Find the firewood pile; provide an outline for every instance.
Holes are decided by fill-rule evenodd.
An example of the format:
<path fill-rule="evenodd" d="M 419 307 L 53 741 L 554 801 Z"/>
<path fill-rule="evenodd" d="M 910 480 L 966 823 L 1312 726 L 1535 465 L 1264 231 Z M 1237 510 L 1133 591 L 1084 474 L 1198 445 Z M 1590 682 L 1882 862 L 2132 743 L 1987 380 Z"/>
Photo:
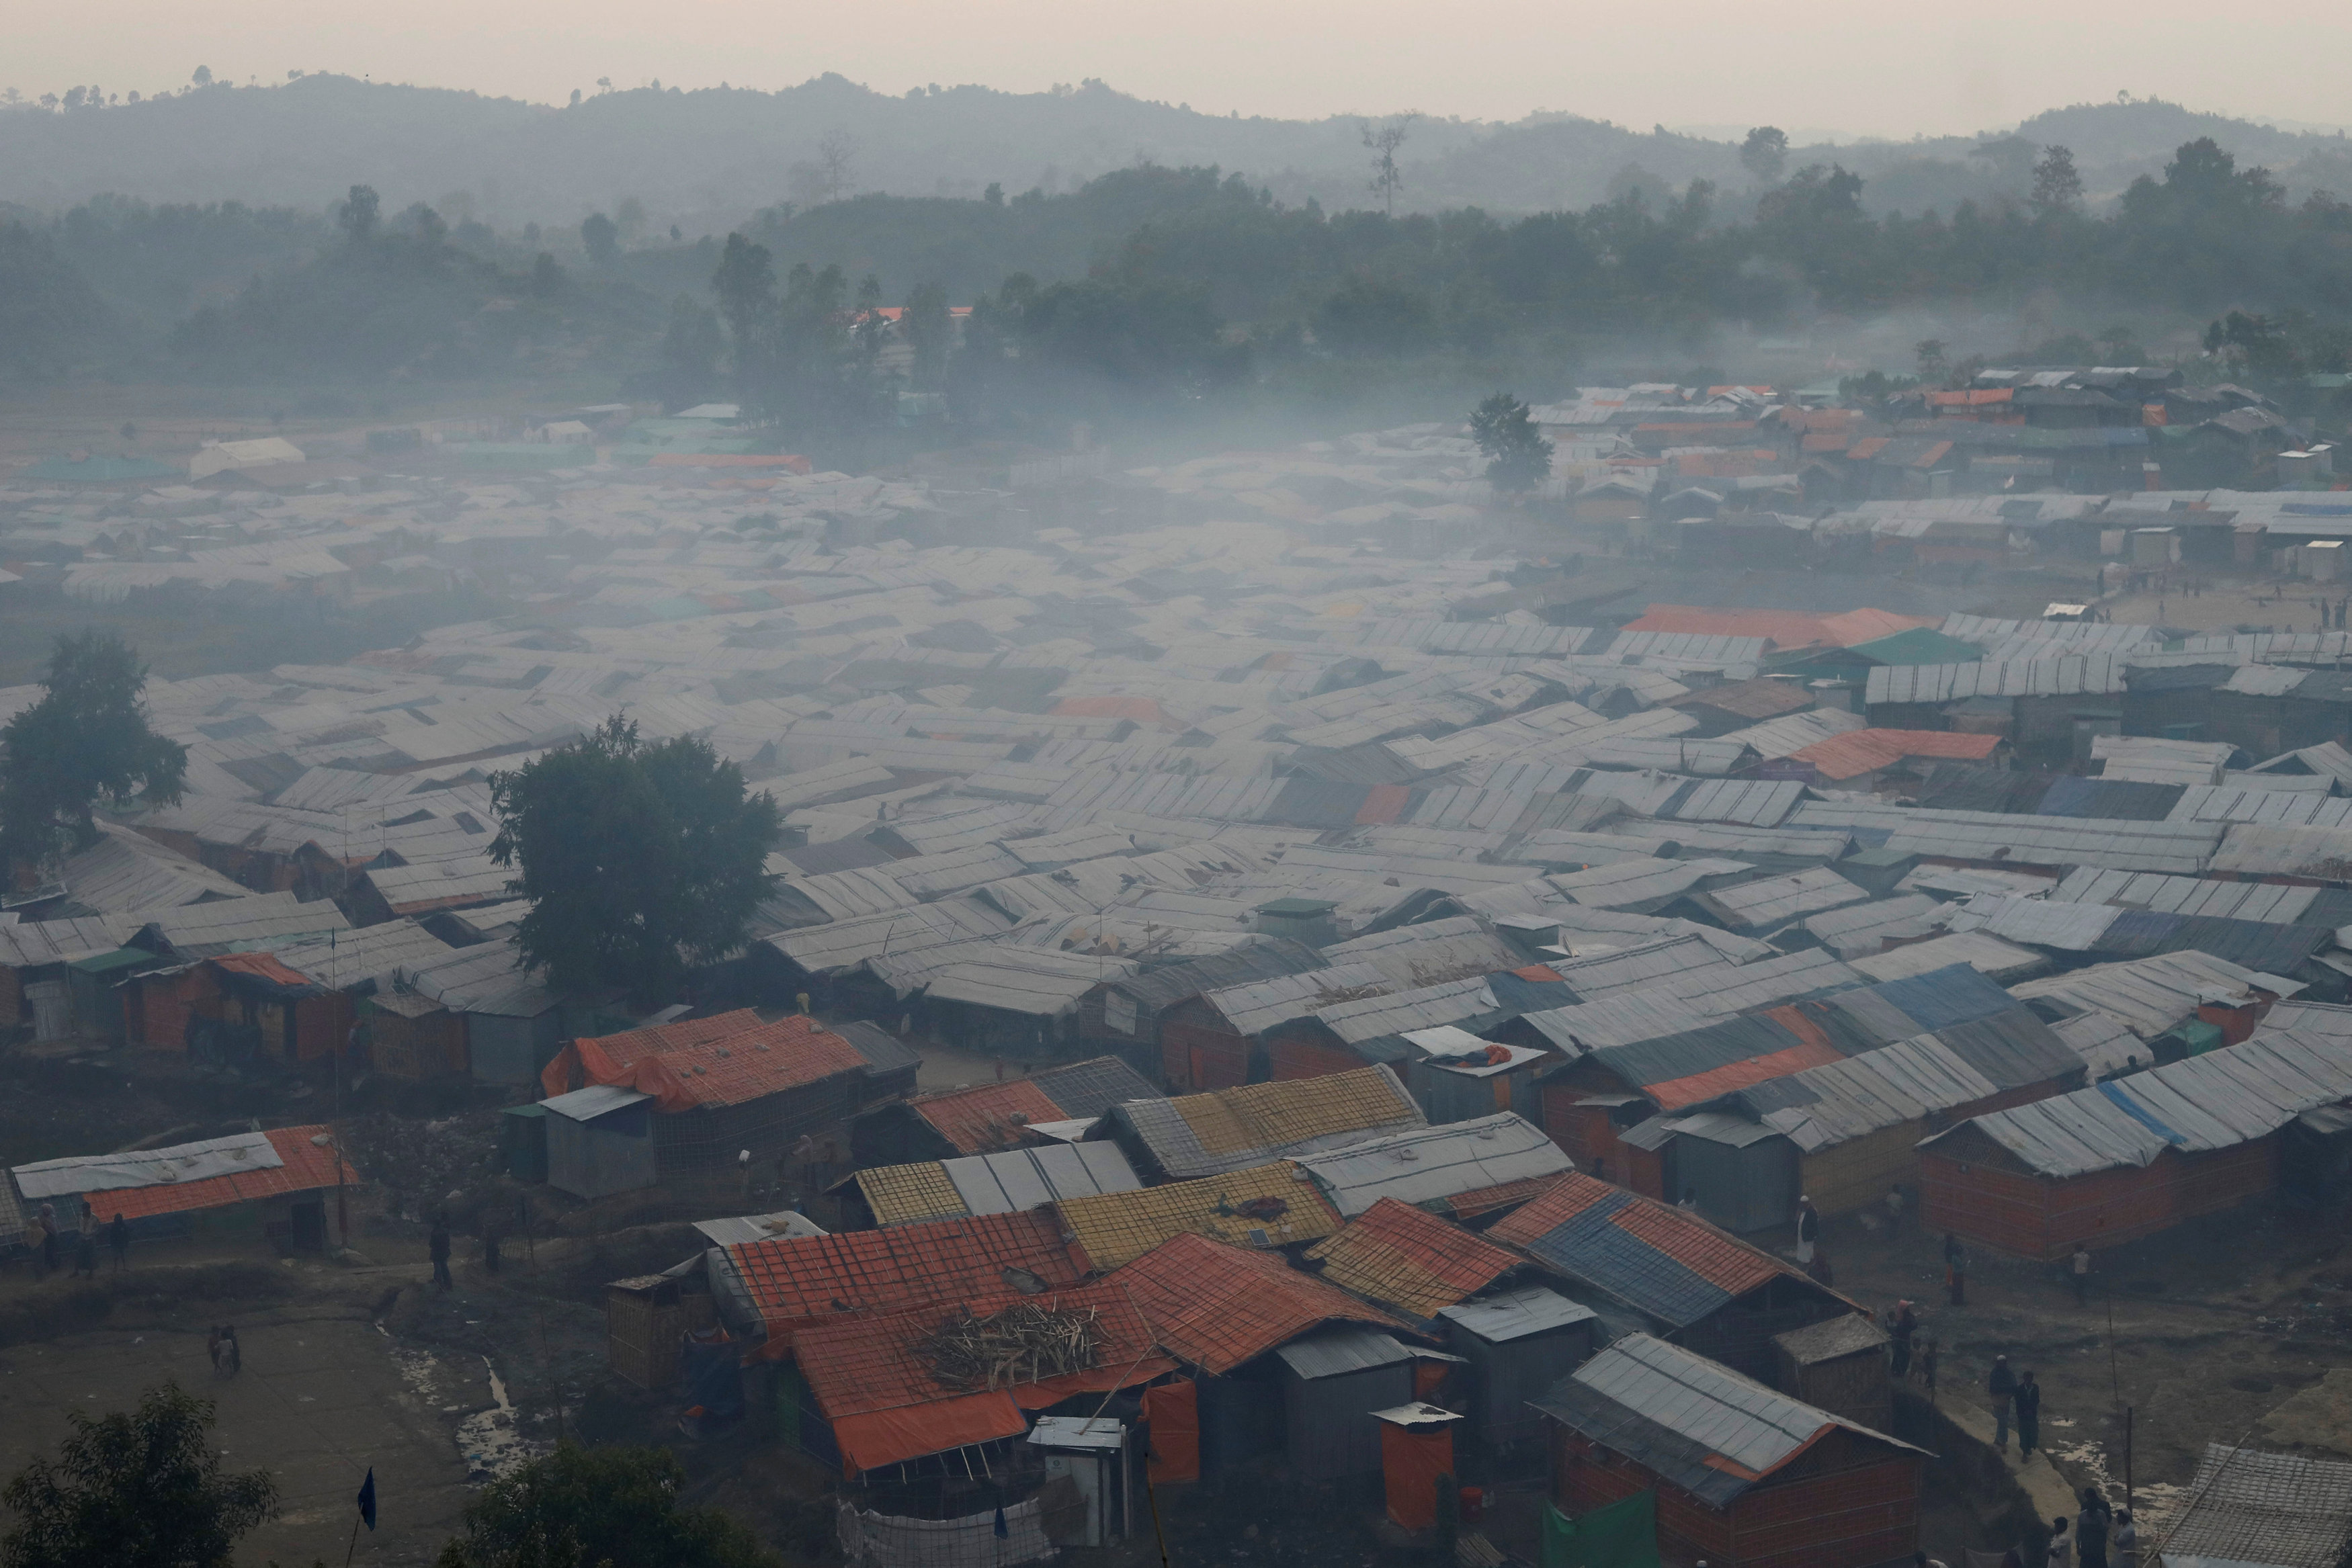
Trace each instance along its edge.
<path fill-rule="evenodd" d="M 985 1318 L 967 1316 L 944 1322 L 929 1338 L 916 1344 L 915 1352 L 942 1385 L 964 1391 L 992 1390 L 1094 1368 L 1102 1337 L 1097 1309 L 1055 1310 L 1024 1301 Z"/>

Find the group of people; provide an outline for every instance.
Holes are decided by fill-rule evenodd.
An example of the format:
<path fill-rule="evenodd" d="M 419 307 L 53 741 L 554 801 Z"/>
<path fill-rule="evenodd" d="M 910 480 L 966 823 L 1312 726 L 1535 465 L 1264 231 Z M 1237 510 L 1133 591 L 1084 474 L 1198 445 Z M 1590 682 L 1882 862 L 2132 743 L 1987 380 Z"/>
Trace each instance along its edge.
<path fill-rule="evenodd" d="M 23 1239 L 37 1281 L 60 1270 L 69 1238 L 73 1252 L 73 1274 L 78 1278 L 94 1278 L 99 1269 L 99 1249 L 102 1242 L 111 1255 L 113 1270 L 119 1272 L 127 1269 L 131 1228 L 119 1211 L 110 1221 L 101 1225 L 91 1205 L 84 1199 L 72 1232 L 66 1231 L 53 1202 L 44 1201 L 27 1220 Z"/>
<path fill-rule="evenodd" d="M 2138 1534 L 2129 1511 L 2115 1511 L 2096 1488 L 2085 1487 L 2080 1492 L 2081 1507 L 2071 1523 L 2063 1514 L 2053 1519 L 2046 1560 L 2048 1568 L 2137 1568 L 2139 1558 Z"/>

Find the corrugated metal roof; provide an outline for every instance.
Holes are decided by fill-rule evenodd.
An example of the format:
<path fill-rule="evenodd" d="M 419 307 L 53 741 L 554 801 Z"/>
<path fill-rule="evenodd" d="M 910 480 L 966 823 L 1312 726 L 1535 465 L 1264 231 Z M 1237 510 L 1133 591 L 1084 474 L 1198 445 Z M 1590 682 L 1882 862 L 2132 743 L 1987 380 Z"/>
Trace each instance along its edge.
<path fill-rule="evenodd" d="M 2352 827 L 2272 826 L 2240 822 L 2230 826 L 2210 864 L 2214 872 L 2258 875 L 2280 874 L 2305 876 L 2321 881 L 2352 881 Z"/>
<path fill-rule="evenodd" d="M 969 1156 L 941 1162 L 944 1173 L 971 1215 L 1013 1212 L 1060 1199 L 1138 1189 L 1142 1184 L 1115 1144 L 1092 1142 Z"/>
<path fill-rule="evenodd" d="M 1384 971 L 1370 964 L 1336 965 L 1305 973 L 1279 976 L 1204 993 L 1202 998 L 1242 1035 L 1256 1035 L 1279 1025 L 1313 1016 L 1321 1009 L 1353 997 L 1388 992 L 1393 985 Z"/>
<path fill-rule="evenodd" d="M 1297 1161 L 1316 1178 L 1342 1217 L 1353 1218 L 1387 1197 L 1415 1205 L 1437 1202 L 1462 1193 L 1574 1169 L 1573 1164 L 1539 1128 L 1511 1113 L 1367 1139 L 1338 1150 L 1299 1155 Z"/>
<path fill-rule="evenodd" d="M 1413 1359 L 1413 1354 L 1389 1334 L 1350 1325 L 1327 1328 L 1276 1348 L 1276 1354 L 1298 1377 L 1310 1381 L 1397 1364 Z"/>
<path fill-rule="evenodd" d="M 1853 968 L 1870 981 L 1885 981 L 1922 974 L 1958 963 L 1965 964 L 2005 984 L 2048 967 L 2044 956 L 2008 944 L 1979 931 L 1937 937 L 1850 960 Z"/>
<path fill-rule="evenodd" d="M 1973 896 L 1950 917 L 1955 931 L 1982 930 L 2008 941 L 2072 952 L 2087 952 L 2098 947 L 2109 926 L 2125 912 L 2102 904 L 2075 904 L 1989 894 Z"/>
<path fill-rule="evenodd" d="M 2092 966 L 2063 975 L 2012 985 L 2011 993 L 2022 1000 L 2045 999 L 2106 1013 L 2126 1025 L 2145 1041 L 2194 1015 L 2200 990 L 2217 986 L 2239 992 L 2258 982 L 2257 973 L 2210 956 L 2188 950 L 2128 961 Z"/>
<path fill-rule="evenodd" d="M 2121 694 L 2126 688 L 2126 661 L 2114 653 L 2053 653 L 2045 655 L 1941 664 L 1874 666 L 1868 672 L 1864 697 L 1866 705 L 1942 704 L 1979 697 L 2009 698 Z"/>
<path fill-rule="evenodd" d="M 1388 1066 L 1378 1065 L 1306 1080 L 1257 1084 L 1167 1100 L 1140 1100 L 1123 1103 L 1110 1113 L 1129 1129 L 1160 1169 L 1172 1178 L 1202 1177 L 1338 1147 L 1393 1132 L 1428 1124 L 1425 1115 Z"/>
<path fill-rule="evenodd" d="M 1556 1329 L 1592 1321 L 1598 1316 L 1591 1309 L 1539 1286 L 1528 1286 L 1440 1309 L 1437 1316 L 1455 1323 L 1483 1340 L 1496 1343 L 1510 1343 Z"/>
<path fill-rule="evenodd" d="M 1810 915 L 1869 901 L 1871 894 L 1826 866 L 1787 875 L 1738 884 L 1696 895 L 1697 901 L 1735 930 L 1756 932 L 1767 931 Z"/>
<path fill-rule="evenodd" d="M 1924 1141 L 1924 1148 L 1966 1134 L 1999 1145 L 2036 1175 L 2063 1177 L 2150 1163 L 2169 1146 L 2191 1154 L 2223 1149 L 2264 1135 L 2314 1106 L 2352 1098 L 2352 1040 L 2267 1031 L 2245 1042 L 2058 1097 L 1985 1115 Z"/>
<path fill-rule="evenodd" d="M 2053 900 L 2077 904 L 2101 904 L 2186 915 L 2203 915 L 2290 925 L 2315 900 L 2319 890 L 2309 886 L 2179 877 L 2084 868 L 2068 874 L 2051 895 Z"/>
<path fill-rule="evenodd" d="M 2162 1562 L 2173 1568 L 2225 1568 L 2231 1564 L 2262 1564 L 2265 1568 L 2337 1568 L 2352 1547 L 2352 1463 L 2296 1454 L 2269 1453 L 2210 1442 L 2187 1491 L 2188 1502 L 2159 1541 Z"/>

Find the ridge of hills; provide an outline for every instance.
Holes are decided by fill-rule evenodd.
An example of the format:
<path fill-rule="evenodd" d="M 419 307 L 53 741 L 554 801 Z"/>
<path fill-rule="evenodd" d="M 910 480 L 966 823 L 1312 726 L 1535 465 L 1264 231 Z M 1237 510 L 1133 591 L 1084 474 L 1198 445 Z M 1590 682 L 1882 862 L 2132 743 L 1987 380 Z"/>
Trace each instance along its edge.
<path fill-rule="evenodd" d="M 1058 193 L 1122 166 L 1217 166 L 1270 190 L 1276 200 L 1343 208 L 1370 205 L 1360 120 L 1221 117 L 1124 94 L 1100 83 L 1026 95 L 966 86 L 894 98 L 829 73 L 787 89 L 646 88 L 598 94 L 568 108 L 321 74 L 260 88 L 217 85 L 106 109 L 0 110 L 0 204 L 49 214 L 106 193 L 153 203 L 227 201 L 321 210 L 356 182 L 376 186 L 390 209 L 420 200 L 504 227 L 532 221 L 565 228 L 634 194 L 656 225 L 719 233 L 774 203 L 813 200 L 825 141 L 845 152 L 847 191 L 973 198 L 990 185 Z M 2021 195 L 2042 144 L 2071 146 L 2095 202 L 2159 169 L 2179 143 L 2204 135 L 2280 176 L 2294 200 L 2320 188 L 2352 194 L 2352 141 L 2339 133 L 2291 131 L 2155 100 L 2060 107 L 1987 135 L 1791 147 L 1788 168 L 1836 162 L 1864 176 L 1869 208 L 1909 213 Z M 1502 214 L 1580 207 L 1638 188 L 1654 195 L 1698 177 L 1717 183 L 1733 210 L 1755 189 L 1733 142 L 1547 112 L 1507 123 L 1417 119 L 1401 152 L 1406 211 L 1476 205 Z"/>

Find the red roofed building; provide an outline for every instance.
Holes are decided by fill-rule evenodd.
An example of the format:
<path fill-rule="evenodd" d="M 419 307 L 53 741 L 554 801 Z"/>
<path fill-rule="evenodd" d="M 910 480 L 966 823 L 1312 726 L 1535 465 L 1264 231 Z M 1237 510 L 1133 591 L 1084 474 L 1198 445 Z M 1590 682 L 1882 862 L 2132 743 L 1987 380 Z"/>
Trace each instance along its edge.
<path fill-rule="evenodd" d="M 1642 617 L 1627 624 L 1622 630 L 1764 638 L 1771 652 L 1810 647 L 1848 647 L 1916 627 L 1937 625 L 1937 619 L 1906 616 L 1868 607 L 1829 616 L 1786 612 L 1719 609 L 1652 603 Z"/>
<path fill-rule="evenodd" d="M 948 1311 L 940 1307 L 878 1317 L 837 1318 L 798 1331 L 793 1343 L 802 1394 L 798 1436 L 800 1448 L 828 1463 L 838 1462 L 847 1477 L 958 1448 L 1022 1436 L 1027 1429 L 1028 1413 L 1046 1411 L 1066 1400 L 1085 1398 L 1087 1415 L 1105 1394 L 1150 1383 L 1178 1369 L 1175 1361 L 1156 1353 L 1150 1328 L 1123 1290 L 1100 1283 L 1031 1296 L 1002 1289 Z M 1087 1315 L 1097 1337 L 1089 1368 L 1045 1377 L 1016 1364 L 997 1386 L 959 1386 L 944 1382 L 922 1352 L 947 1318 L 985 1319 L 1021 1307 Z"/>
<path fill-rule="evenodd" d="M 1082 1255 L 1063 1240 L 1059 1221 L 1043 1209 L 822 1236 L 739 1244 L 724 1249 L 738 1308 L 765 1327 L 771 1356 L 790 1347 L 798 1330 L 834 1317 L 871 1315 L 989 1296 L 1034 1281 L 1052 1290 L 1075 1286 L 1087 1270 Z"/>
<path fill-rule="evenodd" d="M 549 1112 L 550 1180 L 587 1197 L 673 1179 L 734 1172 L 744 1163 L 773 1164 L 799 1138 L 831 1127 L 856 1111 L 866 1060 L 851 1043 L 799 1014 L 767 1022 L 748 1009 L 719 1015 L 570 1041 L 541 1074 Z M 651 1162 L 628 1142 L 651 1138 Z"/>
<path fill-rule="evenodd" d="M 1426 1320 L 1492 1285 L 1523 1262 L 1517 1255 L 1444 1219 L 1393 1197 L 1383 1197 L 1334 1235 L 1307 1249 L 1307 1259 L 1322 1263 L 1322 1280 L 1378 1303 Z"/>
<path fill-rule="evenodd" d="M 338 1162 L 327 1126 L 305 1125 L 118 1156 L 97 1156 L 18 1167 L 16 1176 L 28 1205 L 54 1201 L 63 1228 L 70 1231 L 86 1199 L 103 1225 L 121 1214 L 140 1236 L 185 1234 L 192 1230 L 226 1237 L 246 1231 L 307 1250 L 320 1250 L 329 1242 L 326 1193 L 339 1183 Z M 226 1145 L 251 1145 L 242 1155 Z M 357 1181 L 357 1174 L 345 1166 L 345 1179 Z"/>
<path fill-rule="evenodd" d="M 2000 764 L 2006 761 L 2009 743 L 2000 736 L 1939 731 L 1865 728 L 1852 731 L 1818 742 L 1759 769 L 1770 777 L 1794 779 L 1811 784 L 1852 789 L 1866 789 L 1916 782 L 1916 763 L 1929 760 L 1959 760 Z"/>
<path fill-rule="evenodd" d="M 1276 1454 L 1293 1479 L 1318 1480 L 1372 1472 L 1381 1467 L 1379 1427 L 1370 1412 L 1396 1407 L 1415 1398 L 1419 1352 L 1402 1321 L 1326 1281 L 1291 1268 L 1279 1255 L 1249 1251 L 1186 1233 L 1108 1276 L 1109 1282 L 1128 1291 L 1151 1325 L 1159 1345 L 1208 1375 L 1197 1384 L 1202 1466 L 1211 1471 L 1259 1466 Z"/>
<path fill-rule="evenodd" d="M 865 1113 L 851 1124 L 851 1157 L 858 1166 L 901 1165 L 1008 1150 L 1035 1142 L 1028 1131 L 1036 1124 L 1097 1117 L 1112 1105 L 1126 1100 L 1160 1097 L 1159 1090 L 1118 1057 L 1107 1056 L 1053 1067 L 1023 1079 L 928 1094 Z"/>

